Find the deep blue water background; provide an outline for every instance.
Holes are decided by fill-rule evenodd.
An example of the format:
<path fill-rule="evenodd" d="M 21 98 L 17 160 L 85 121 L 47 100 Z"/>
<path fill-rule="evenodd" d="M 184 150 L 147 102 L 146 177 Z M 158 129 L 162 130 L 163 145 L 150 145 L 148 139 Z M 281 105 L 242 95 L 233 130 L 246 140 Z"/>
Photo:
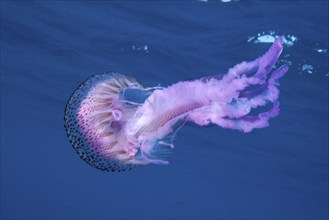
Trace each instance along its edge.
<path fill-rule="evenodd" d="M 88 219 L 144 219 L 149 218 L 248 219 L 328 219 L 328 1 L 233 1 L 224 3 L 220 1 L 135 1 L 1 1 L 1 219 L 51 219 L 65 218 Z M 95 169 L 79 159 L 67 139 L 63 125 L 63 111 L 68 98 L 78 84 L 93 74 L 111 70 L 132 75 L 147 86 L 161 85 L 165 86 L 178 81 L 224 72 L 230 67 L 244 60 L 251 60 L 261 55 L 269 48 L 270 44 L 247 42 L 250 37 L 273 31 L 280 35 L 293 35 L 298 39 L 291 47 L 285 46 L 281 62 L 290 62 L 290 70 L 280 82 L 281 114 L 270 122 L 270 127 L 246 134 L 217 127 L 202 128 L 194 126 L 181 129 L 175 142 L 175 149 L 168 166 L 148 166 L 121 173 L 103 172 Z"/>

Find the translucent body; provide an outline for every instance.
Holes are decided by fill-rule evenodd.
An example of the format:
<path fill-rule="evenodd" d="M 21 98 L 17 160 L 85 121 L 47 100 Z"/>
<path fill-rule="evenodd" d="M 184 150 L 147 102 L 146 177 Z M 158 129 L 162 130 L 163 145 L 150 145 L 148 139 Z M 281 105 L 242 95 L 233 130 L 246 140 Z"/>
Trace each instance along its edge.
<path fill-rule="evenodd" d="M 131 77 L 115 73 L 108 73 L 96 75 L 81 84 L 71 96 L 65 110 L 65 126 L 69 138 L 80 157 L 91 165 L 101 170 L 121 171 L 148 164 L 168 164 L 168 157 L 173 148 L 172 138 L 176 132 L 179 123 L 183 121 L 190 121 L 202 126 L 214 124 L 227 128 L 248 132 L 255 128 L 267 127 L 269 118 L 277 116 L 279 111 L 279 104 L 278 100 L 279 92 L 277 87 L 279 78 L 288 70 L 287 66 L 282 66 L 269 75 L 272 68 L 282 51 L 282 38 L 279 38 L 265 55 L 251 62 L 243 62 L 230 69 L 227 74 L 217 75 L 206 77 L 192 81 L 180 82 L 166 88 L 148 88 L 144 87 Z M 272 103 L 272 108 L 260 113 L 251 115 L 252 109 Z"/>

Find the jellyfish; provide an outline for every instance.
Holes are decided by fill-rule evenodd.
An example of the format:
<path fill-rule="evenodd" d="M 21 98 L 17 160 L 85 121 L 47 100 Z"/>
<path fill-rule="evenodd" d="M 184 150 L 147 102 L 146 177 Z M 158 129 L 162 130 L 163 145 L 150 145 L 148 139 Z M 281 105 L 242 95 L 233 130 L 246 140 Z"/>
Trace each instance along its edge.
<path fill-rule="evenodd" d="M 70 97 L 65 108 L 65 114 L 64 118 L 66 133 L 79 157 L 97 169 L 109 171 L 118 172 L 149 164 L 168 164 L 168 159 L 174 148 L 173 140 L 178 130 L 187 122 L 194 123 L 201 126 L 215 125 L 244 132 L 249 132 L 256 128 L 263 128 L 268 126 L 269 119 L 277 116 L 279 112 L 279 84 L 278 80 L 288 71 L 288 65 L 282 65 L 271 72 L 283 49 L 282 42 L 284 37 L 279 37 L 264 55 L 250 62 L 243 62 L 234 66 L 225 74 L 216 74 L 189 81 L 179 82 L 167 87 L 146 87 L 130 76 L 118 73 L 110 72 L 94 75 L 81 84 Z M 270 105 L 266 110 L 262 109 L 255 114 L 253 110 Z"/>

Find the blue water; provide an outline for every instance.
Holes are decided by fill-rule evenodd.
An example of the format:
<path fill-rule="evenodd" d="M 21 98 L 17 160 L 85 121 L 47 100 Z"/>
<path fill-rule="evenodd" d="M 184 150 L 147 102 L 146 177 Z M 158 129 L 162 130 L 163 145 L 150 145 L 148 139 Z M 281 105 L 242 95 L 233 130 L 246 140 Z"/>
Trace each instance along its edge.
<path fill-rule="evenodd" d="M 1 1 L 1 219 L 210 219 L 328 219 L 328 44 L 328 1 L 212 1 L 56 1 Z M 215 73 L 223 73 L 230 67 L 244 60 L 251 60 L 261 55 L 269 48 L 271 39 L 277 35 L 284 35 L 287 39 L 284 50 L 279 62 L 289 64 L 290 70 L 280 81 L 280 116 L 270 121 L 270 127 L 246 134 L 214 126 L 205 128 L 187 126 L 180 130 L 175 141 L 175 149 L 168 166 L 152 165 L 120 173 L 102 172 L 88 165 L 79 158 L 68 141 L 63 125 L 63 113 L 66 102 L 73 91 L 81 82 L 93 74 L 111 71 L 129 74 L 148 86 L 166 85 Z"/>

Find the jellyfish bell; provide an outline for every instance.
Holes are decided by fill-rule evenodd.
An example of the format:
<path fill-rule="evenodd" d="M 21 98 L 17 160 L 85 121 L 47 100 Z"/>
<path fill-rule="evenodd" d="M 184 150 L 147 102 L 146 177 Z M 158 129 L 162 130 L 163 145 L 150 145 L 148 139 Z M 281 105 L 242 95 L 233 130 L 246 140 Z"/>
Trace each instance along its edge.
<path fill-rule="evenodd" d="M 65 126 L 67 134 L 74 148 L 81 158 L 91 165 L 99 169 L 117 172 L 148 164 L 168 164 L 168 158 L 173 149 L 173 139 L 181 126 L 187 121 L 202 126 L 213 124 L 226 128 L 238 130 L 244 132 L 249 132 L 256 128 L 263 128 L 268 126 L 269 119 L 277 116 L 279 112 L 279 79 L 288 71 L 288 67 L 284 65 L 276 69 L 271 73 L 273 67 L 280 55 L 283 48 L 282 44 L 283 38 L 281 37 L 275 41 L 270 49 L 262 56 L 253 61 L 237 64 L 226 73 L 203 77 L 199 79 L 177 83 L 165 88 L 157 87 L 144 87 L 133 78 L 122 74 L 114 73 L 97 74 L 88 79 L 79 86 L 70 97 L 65 109 Z M 252 114 L 252 110 L 270 104 L 270 110 L 259 111 L 256 115 Z"/>
<path fill-rule="evenodd" d="M 143 165 L 147 163 L 138 154 L 138 143 L 132 137 L 130 141 L 125 135 L 126 122 L 135 112 L 138 106 L 148 97 L 152 90 L 143 86 L 133 78 L 117 73 L 105 73 L 95 75 L 88 79 L 79 86 L 70 97 L 65 109 L 65 126 L 68 137 L 74 148 L 81 158 L 91 165 L 101 170 L 120 171 L 128 170 L 134 167 Z"/>

